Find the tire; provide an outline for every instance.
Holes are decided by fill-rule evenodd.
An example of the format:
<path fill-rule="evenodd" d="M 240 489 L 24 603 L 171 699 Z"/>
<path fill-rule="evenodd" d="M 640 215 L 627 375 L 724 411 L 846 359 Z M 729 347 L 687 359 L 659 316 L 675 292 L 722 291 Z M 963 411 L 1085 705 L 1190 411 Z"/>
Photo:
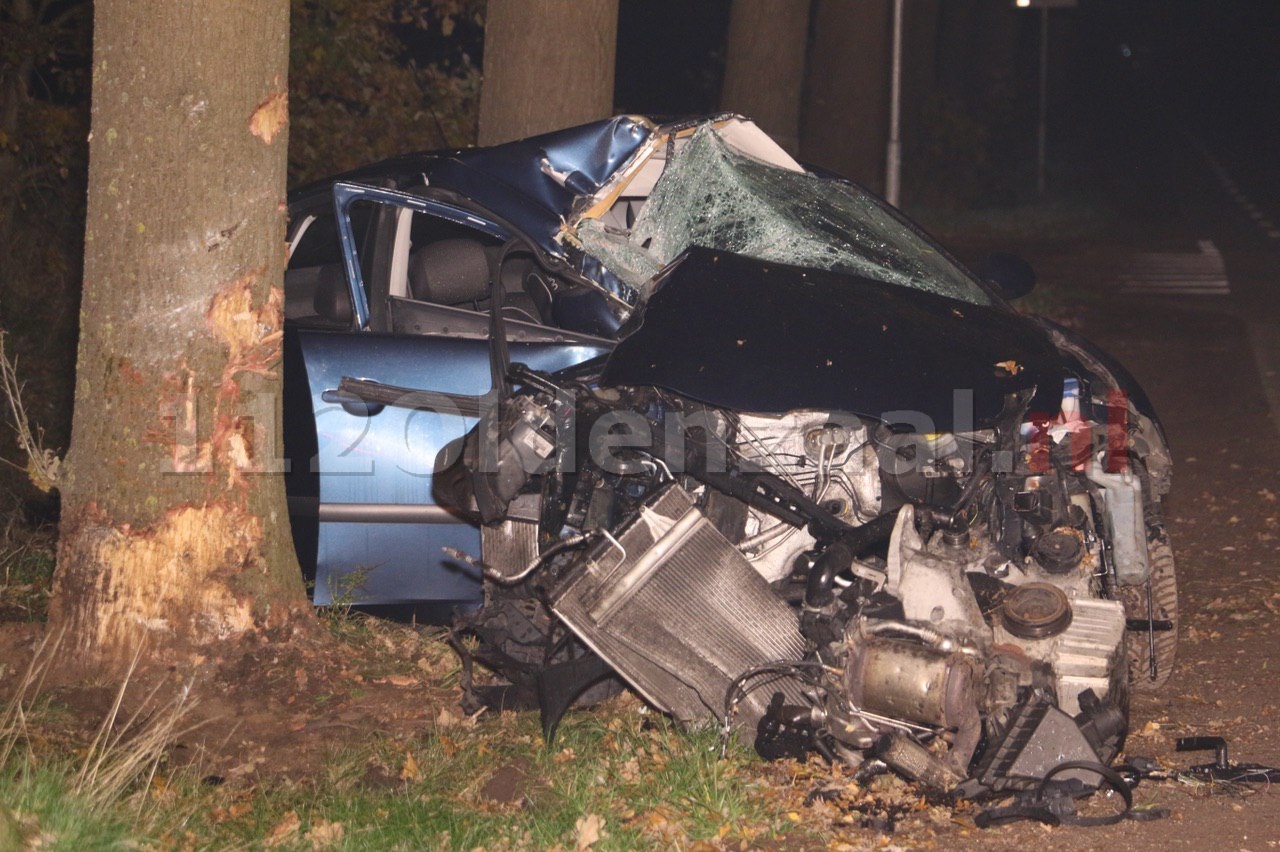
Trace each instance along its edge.
<path fill-rule="evenodd" d="M 1125 641 L 1131 689 L 1138 693 L 1152 693 L 1161 690 L 1171 676 L 1175 661 L 1178 641 L 1178 598 L 1175 560 L 1167 534 L 1162 526 L 1149 527 L 1148 552 L 1150 571 L 1148 583 L 1138 586 L 1127 586 L 1119 588 L 1119 598 L 1124 605 L 1127 619 L 1169 621 L 1173 626 L 1172 630 L 1149 632 L 1145 630 L 1127 631 Z M 1152 675 L 1153 645 L 1154 651 L 1155 675 Z"/>

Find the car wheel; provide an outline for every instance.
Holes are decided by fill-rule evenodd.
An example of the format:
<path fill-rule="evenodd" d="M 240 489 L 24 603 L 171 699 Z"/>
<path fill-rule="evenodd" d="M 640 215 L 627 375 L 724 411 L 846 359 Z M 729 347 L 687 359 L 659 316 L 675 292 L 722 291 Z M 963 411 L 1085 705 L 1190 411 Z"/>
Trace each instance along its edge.
<path fill-rule="evenodd" d="M 1173 628 L 1168 630 L 1131 630 L 1126 633 L 1126 652 L 1128 656 L 1130 681 L 1133 690 L 1142 693 L 1156 692 L 1166 684 L 1172 672 L 1178 644 L 1178 599 L 1175 560 L 1167 534 L 1162 525 L 1151 525 L 1148 532 L 1149 579 L 1145 585 L 1121 587 L 1119 597 L 1124 604 L 1127 618 L 1142 621 L 1170 622 Z"/>

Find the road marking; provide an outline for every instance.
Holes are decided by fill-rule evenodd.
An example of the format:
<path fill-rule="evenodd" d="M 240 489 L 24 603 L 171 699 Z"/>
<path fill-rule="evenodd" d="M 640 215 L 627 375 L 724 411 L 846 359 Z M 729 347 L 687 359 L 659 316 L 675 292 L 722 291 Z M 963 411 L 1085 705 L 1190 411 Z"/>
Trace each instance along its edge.
<path fill-rule="evenodd" d="M 1128 271 L 1119 275 L 1120 295 L 1141 296 L 1165 295 L 1210 296 L 1228 296 L 1230 290 L 1221 253 L 1211 240 L 1199 240 L 1197 252 L 1160 252 L 1135 254 L 1130 261 Z"/>
<path fill-rule="evenodd" d="M 1184 132 L 1184 136 L 1189 142 L 1191 147 L 1203 157 L 1223 188 L 1270 239 L 1280 239 L 1280 229 L 1277 229 L 1272 221 L 1259 211 L 1257 207 L 1239 187 L 1226 169 L 1201 140 Z"/>

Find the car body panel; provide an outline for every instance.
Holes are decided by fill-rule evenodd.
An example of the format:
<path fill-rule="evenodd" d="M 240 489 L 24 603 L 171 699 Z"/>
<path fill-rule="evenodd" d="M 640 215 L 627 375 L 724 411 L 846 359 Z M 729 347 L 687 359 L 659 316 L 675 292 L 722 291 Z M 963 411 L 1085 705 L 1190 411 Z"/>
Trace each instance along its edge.
<path fill-rule="evenodd" d="M 408 154 L 354 170 L 298 190 L 294 196 L 300 198 L 327 190 L 335 181 L 416 191 L 426 188 L 438 189 L 487 210 L 495 211 L 548 254 L 563 256 L 560 235 L 578 200 L 598 190 L 630 158 L 656 134 L 656 127 L 643 117 L 619 116 L 605 120 L 487 148 Z"/>
<path fill-rule="evenodd" d="M 429 602 L 472 607 L 480 602 L 480 580 L 475 570 L 446 562 L 442 546 L 475 553 L 479 545 L 479 530 L 435 504 L 431 483 L 438 457 L 449 443 L 462 437 L 476 422 L 475 414 L 457 409 L 456 399 L 478 398 L 489 392 L 492 384 L 486 321 L 481 314 L 446 307 L 422 306 L 445 317 L 443 323 L 474 330 L 457 336 L 391 333 L 373 301 L 387 301 L 386 283 L 367 279 L 371 258 L 391 255 L 401 210 L 465 226 L 498 241 L 512 236 L 507 226 L 436 198 L 338 180 L 329 188 L 353 318 L 349 329 L 318 329 L 288 324 L 285 348 L 288 442 L 291 470 L 287 479 L 296 548 L 314 582 L 313 599 L 316 604 L 395 604 Z M 554 371 L 607 353 L 610 342 L 513 323 L 512 356 L 538 370 Z M 368 405 L 344 397 L 343 380 L 365 380 L 415 392 L 408 405 Z M 358 202 L 376 206 L 372 233 L 356 234 L 351 210 Z M 324 207 L 324 199 L 307 192 L 308 208 Z"/>
<path fill-rule="evenodd" d="M 319 531 L 314 599 L 316 603 L 401 603 L 418 600 L 479 602 L 479 580 L 475 573 L 448 563 L 440 547 L 447 546 L 470 552 L 478 551 L 479 533 L 475 527 L 438 507 L 432 492 L 433 473 L 445 447 L 463 437 L 478 420 L 454 407 L 448 395 L 482 397 L 491 387 L 487 342 L 443 337 L 303 330 L 298 334 L 317 437 L 314 471 L 319 480 L 318 505 Z M 411 400 L 408 406 L 374 406 L 371 414 L 333 400 L 344 378 L 358 378 L 430 392 Z M 538 370 L 554 371 L 601 355 L 602 347 L 515 343 L 511 348 L 513 358 Z"/>
<path fill-rule="evenodd" d="M 781 413 L 801 409 L 831 409 L 879 418 L 897 411 L 922 433 L 991 428 L 1004 410 L 1007 395 L 1031 390 L 1056 404 L 1062 397 L 1062 361 L 1044 333 L 1006 309 L 969 304 L 906 288 L 841 274 L 769 264 L 736 255 L 693 248 L 667 272 L 646 307 L 642 325 L 616 347 L 601 378 L 608 385 L 657 385 L 719 407 L 761 413 Z M 957 406 L 957 395 L 968 397 Z"/>

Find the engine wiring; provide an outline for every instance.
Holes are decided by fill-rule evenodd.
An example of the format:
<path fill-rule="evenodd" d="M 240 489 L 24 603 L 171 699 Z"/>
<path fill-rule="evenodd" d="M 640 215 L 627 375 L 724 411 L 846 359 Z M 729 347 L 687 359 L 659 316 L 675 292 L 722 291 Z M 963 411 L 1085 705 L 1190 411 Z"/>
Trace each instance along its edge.
<path fill-rule="evenodd" d="M 586 545 L 604 535 L 613 540 L 612 536 L 602 530 L 593 529 L 586 532 L 572 535 L 558 542 L 545 550 L 527 564 L 521 571 L 509 575 L 498 571 L 482 561 L 455 547 L 445 546 L 440 549 L 452 559 L 481 570 L 484 578 L 501 586 L 514 586 L 524 581 L 554 556 L 567 550 Z"/>
<path fill-rule="evenodd" d="M 821 503 L 837 483 L 852 501 L 855 515 L 862 509 L 856 490 L 846 474 L 837 464 L 837 459 L 843 456 L 847 458 L 869 444 L 868 438 L 850 446 L 826 444 L 820 447 L 812 477 L 799 475 L 798 469 L 808 467 L 811 457 L 807 455 L 780 452 L 742 421 L 741 417 L 734 416 L 733 420 L 739 433 L 748 438 L 735 446 L 725 445 L 739 460 L 751 462 L 780 477 L 802 492 L 808 492 L 814 503 Z M 752 558 L 762 559 L 787 544 L 803 527 L 781 521 L 750 536 L 738 543 L 738 549 Z M 748 457 L 741 451 L 744 446 L 754 449 L 757 454 Z"/>

